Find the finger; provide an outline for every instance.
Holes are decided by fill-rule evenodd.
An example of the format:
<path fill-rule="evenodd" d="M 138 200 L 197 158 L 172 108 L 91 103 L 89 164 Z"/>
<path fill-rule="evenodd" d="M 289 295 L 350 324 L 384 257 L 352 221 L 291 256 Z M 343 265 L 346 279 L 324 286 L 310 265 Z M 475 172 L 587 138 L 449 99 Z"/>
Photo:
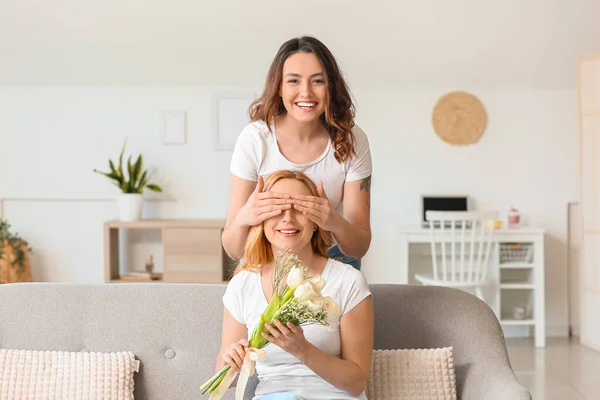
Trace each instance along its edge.
<path fill-rule="evenodd" d="M 265 332 L 262 332 L 262 336 L 267 340 L 272 343 L 279 346 L 280 344 L 280 343 L 277 339 L 270 335 Z"/>
<path fill-rule="evenodd" d="M 247 339 L 244 338 L 242 339 L 237 343 L 239 343 L 243 346 L 245 347 L 249 347 L 249 343 Z"/>
<path fill-rule="evenodd" d="M 257 180 L 257 184 L 255 188 L 255 193 L 261 193 L 264 187 L 264 181 L 262 177 L 262 176 L 259 175 Z"/>
<path fill-rule="evenodd" d="M 282 210 L 276 210 L 274 211 L 265 213 L 258 215 L 258 223 L 260 223 L 264 221 L 274 217 L 281 214 L 282 212 Z"/>
<path fill-rule="evenodd" d="M 326 194 L 324 190 L 323 183 L 324 182 L 320 181 L 317 186 L 317 190 L 321 198 L 327 199 L 327 198 Z"/>
<path fill-rule="evenodd" d="M 280 208 L 273 208 L 271 212 L 268 208 L 262 211 L 258 211 L 257 217 L 258 223 L 262 222 L 266 220 L 281 214 L 284 210 Z"/>
<path fill-rule="evenodd" d="M 311 208 L 308 208 L 301 205 L 294 205 L 294 208 L 299 211 L 303 213 L 303 215 L 307 216 L 308 217 L 315 222 L 312 218 L 318 219 L 320 222 L 323 218 L 323 213 L 319 210 Z"/>
<path fill-rule="evenodd" d="M 223 361 L 228 365 L 233 368 L 236 368 L 236 364 L 231 357 L 225 354 L 222 357 Z"/>
<path fill-rule="evenodd" d="M 236 357 L 239 358 L 235 352 L 232 353 L 228 353 L 223 356 L 224 361 L 233 368 L 236 369 L 240 369 L 242 364 L 237 362 Z"/>
<path fill-rule="evenodd" d="M 304 216 L 314 223 L 316 225 L 320 227 L 323 227 L 321 226 L 323 222 L 320 218 L 307 212 L 304 212 L 303 215 Z"/>
<path fill-rule="evenodd" d="M 278 328 L 281 333 L 285 336 L 287 336 L 291 334 L 292 332 L 284 325 L 278 320 L 273 321 Z"/>
<path fill-rule="evenodd" d="M 291 199 L 296 200 L 306 201 L 319 204 L 323 204 L 323 205 L 327 203 L 327 200 L 323 198 L 314 196 L 300 195 L 293 195 L 292 194 Z"/>
<path fill-rule="evenodd" d="M 320 209 L 324 206 L 322 204 L 314 202 L 303 200 L 292 200 L 293 204 L 296 205 L 300 205 L 309 208 L 316 209 Z"/>
<path fill-rule="evenodd" d="M 292 333 L 297 334 L 303 332 L 302 328 L 298 326 L 293 324 L 292 322 L 288 322 L 287 325 L 287 327 Z"/>
<path fill-rule="evenodd" d="M 290 197 L 290 195 L 288 194 L 278 192 L 268 191 L 266 192 L 262 192 L 257 194 L 256 196 L 258 199 L 262 199 L 277 198 L 286 199 Z"/>
<path fill-rule="evenodd" d="M 277 339 L 281 336 L 281 333 L 276 329 L 268 323 L 265 323 L 265 326 L 272 336 Z"/>
<path fill-rule="evenodd" d="M 258 199 L 259 201 L 257 202 L 261 207 L 269 205 L 286 205 L 291 204 L 289 199 L 283 198 L 267 198 L 263 199 Z"/>
<path fill-rule="evenodd" d="M 289 209 L 293 206 L 289 204 L 283 204 L 281 205 L 269 205 L 261 206 L 257 208 L 258 215 L 263 214 L 261 213 L 272 212 L 278 210 L 285 210 Z"/>
<path fill-rule="evenodd" d="M 245 357 L 246 355 L 246 352 L 244 348 L 241 344 L 238 343 L 234 348 L 237 353 L 237 354 L 242 361 Z"/>
<path fill-rule="evenodd" d="M 231 356 L 232 360 L 234 361 L 237 368 L 241 368 L 243 364 L 243 359 L 237 352 L 233 352 L 233 353 Z"/>

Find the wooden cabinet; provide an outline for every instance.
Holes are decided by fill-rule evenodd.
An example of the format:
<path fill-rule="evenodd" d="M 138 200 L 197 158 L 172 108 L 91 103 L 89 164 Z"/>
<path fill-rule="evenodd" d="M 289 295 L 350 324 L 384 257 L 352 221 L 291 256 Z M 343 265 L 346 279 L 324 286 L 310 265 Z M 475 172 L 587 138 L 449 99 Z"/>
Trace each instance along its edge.
<path fill-rule="evenodd" d="M 142 220 L 134 222 L 108 221 L 104 223 L 105 250 L 105 282 L 123 282 L 119 273 L 119 235 L 120 229 L 151 229 L 160 230 L 163 259 L 163 276 L 160 282 L 179 283 L 226 283 L 230 278 L 235 265 L 234 261 L 229 258 L 222 247 L 221 238 L 225 221 L 221 220 Z"/>

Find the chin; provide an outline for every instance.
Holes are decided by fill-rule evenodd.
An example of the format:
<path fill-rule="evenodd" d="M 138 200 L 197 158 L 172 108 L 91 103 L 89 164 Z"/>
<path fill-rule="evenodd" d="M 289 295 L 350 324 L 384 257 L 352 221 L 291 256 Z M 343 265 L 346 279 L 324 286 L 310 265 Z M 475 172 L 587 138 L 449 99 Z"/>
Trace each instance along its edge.
<path fill-rule="evenodd" d="M 308 113 L 296 110 L 293 111 L 295 112 L 290 113 L 288 112 L 289 115 L 293 116 L 294 119 L 301 122 L 313 122 L 320 119 L 321 115 L 323 115 L 324 111 L 316 111 Z"/>
<path fill-rule="evenodd" d="M 281 241 L 281 240 L 276 243 L 272 243 L 272 246 L 281 250 L 282 251 L 289 249 L 294 253 L 296 253 L 305 248 L 307 245 L 296 240 L 292 241 Z"/>

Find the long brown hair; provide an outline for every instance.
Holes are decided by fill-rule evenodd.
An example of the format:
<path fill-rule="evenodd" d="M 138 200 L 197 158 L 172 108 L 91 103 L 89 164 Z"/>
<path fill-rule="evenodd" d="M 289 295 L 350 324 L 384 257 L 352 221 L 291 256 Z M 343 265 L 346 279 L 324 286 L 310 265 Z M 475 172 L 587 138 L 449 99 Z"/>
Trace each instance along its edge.
<path fill-rule="evenodd" d="M 323 43 L 316 38 L 305 36 L 303 37 L 290 39 L 281 46 L 274 59 L 267 74 L 265 89 L 260 97 L 250 105 L 250 118 L 252 122 L 260 120 L 265 121 L 270 131 L 272 118 L 285 112 L 285 107 L 279 94 L 282 83 L 283 66 L 288 57 L 298 52 L 307 53 L 313 53 L 319 60 L 324 70 L 324 76 L 327 87 L 327 94 L 325 110 L 320 119 L 328 131 L 334 147 L 336 160 L 341 163 L 347 161 L 354 152 L 354 136 L 352 132 L 354 125 L 355 110 L 348 87 L 341 73 L 335 57 Z"/>
<path fill-rule="evenodd" d="M 236 274 L 242 270 L 247 270 L 255 272 L 259 272 L 263 265 L 273 261 L 273 257 L 271 245 L 265 236 L 263 222 L 250 228 L 244 247 L 243 258 L 236 268 L 234 274 Z M 276 182 L 282 179 L 295 179 L 305 184 L 313 196 L 319 196 L 317 188 L 313 181 L 304 173 L 280 170 L 268 176 L 265 180 L 263 191 L 269 191 Z M 311 239 L 311 246 L 314 253 L 322 256 L 327 257 L 329 246 L 330 248 L 333 242 L 331 233 L 322 229 L 316 224 L 316 229 Z"/>

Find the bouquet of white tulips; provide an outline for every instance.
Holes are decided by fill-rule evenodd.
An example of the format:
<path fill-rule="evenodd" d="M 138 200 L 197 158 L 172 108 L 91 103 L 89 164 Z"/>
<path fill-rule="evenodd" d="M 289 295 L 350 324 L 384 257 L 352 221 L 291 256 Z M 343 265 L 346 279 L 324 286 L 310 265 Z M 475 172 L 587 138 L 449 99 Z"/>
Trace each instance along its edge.
<path fill-rule="evenodd" d="M 323 277 L 313 277 L 307 274 L 306 270 L 299 258 L 288 250 L 276 258 L 273 280 L 274 293 L 268 305 L 262 314 L 252 334 L 240 374 L 236 390 L 236 400 L 242 400 L 248 379 L 254 374 L 254 362 L 265 357 L 266 353 L 263 349 L 269 342 L 262 335 L 263 331 L 269 333 L 265 327 L 266 322 L 272 323 L 276 318 L 285 326 L 289 321 L 296 325 L 307 324 L 321 324 L 330 329 L 332 321 L 339 317 L 340 307 L 334 299 L 328 296 L 324 297 L 321 292 L 325 285 Z M 203 394 L 210 393 L 210 400 L 218 400 L 223 396 L 239 372 L 232 369 L 227 365 L 200 387 Z"/>

